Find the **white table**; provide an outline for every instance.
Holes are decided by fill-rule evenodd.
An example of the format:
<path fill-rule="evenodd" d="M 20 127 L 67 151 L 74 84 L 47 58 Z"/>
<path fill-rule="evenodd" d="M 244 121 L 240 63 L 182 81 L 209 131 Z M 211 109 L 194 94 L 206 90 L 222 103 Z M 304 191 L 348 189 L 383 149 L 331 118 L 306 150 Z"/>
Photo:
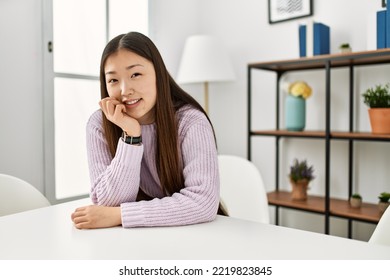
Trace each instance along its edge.
<path fill-rule="evenodd" d="M 74 259 L 89 259 L 93 260 L 106 259 L 138 259 L 149 260 L 154 259 L 169 260 L 180 259 L 235 260 L 266 259 L 270 260 L 291 259 L 317 259 L 377 259 L 390 260 L 390 247 L 371 244 L 365 242 L 271 225 L 218 216 L 214 222 L 188 226 L 172 227 L 139 228 L 127 229 L 120 227 L 90 230 L 79 230 L 74 227 L 70 217 L 75 208 L 89 203 L 89 199 L 84 199 L 12 215 L 0 217 L 0 259 L 52 259 L 59 260 Z"/>

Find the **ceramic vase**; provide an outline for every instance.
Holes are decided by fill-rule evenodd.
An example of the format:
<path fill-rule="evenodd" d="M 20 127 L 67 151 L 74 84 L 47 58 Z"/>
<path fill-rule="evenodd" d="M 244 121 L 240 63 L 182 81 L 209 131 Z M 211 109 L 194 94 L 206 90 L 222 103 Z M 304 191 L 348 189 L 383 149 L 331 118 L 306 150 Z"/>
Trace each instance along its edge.
<path fill-rule="evenodd" d="M 345 47 L 347 48 L 340 48 L 340 52 L 343 53 L 351 53 L 352 51 L 353 50 L 349 47 Z"/>
<path fill-rule="evenodd" d="M 390 204 L 389 202 L 380 202 L 382 201 L 378 202 L 378 206 L 380 213 L 384 214 L 383 213 L 385 212 L 387 208 Z"/>
<path fill-rule="evenodd" d="M 360 208 L 362 203 L 362 199 L 358 198 L 351 197 L 350 200 L 350 206 L 353 208 Z"/>
<path fill-rule="evenodd" d="M 285 103 L 285 119 L 286 129 L 290 131 L 300 131 L 304 130 L 305 126 L 306 112 L 306 103 L 305 99 L 301 97 L 297 97 L 290 95 L 289 94 L 286 98 Z"/>
<path fill-rule="evenodd" d="M 368 109 L 370 121 L 371 126 L 373 135 L 374 134 L 390 134 L 390 108 L 372 108 Z"/>
<path fill-rule="evenodd" d="M 291 180 L 290 182 L 292 187 L 292 199 L 294 200 L 303 201 L 307 199 L 307 192 L 309 181 L 307 180 L 299 180 L 296 182 L 295 182 Z"/>

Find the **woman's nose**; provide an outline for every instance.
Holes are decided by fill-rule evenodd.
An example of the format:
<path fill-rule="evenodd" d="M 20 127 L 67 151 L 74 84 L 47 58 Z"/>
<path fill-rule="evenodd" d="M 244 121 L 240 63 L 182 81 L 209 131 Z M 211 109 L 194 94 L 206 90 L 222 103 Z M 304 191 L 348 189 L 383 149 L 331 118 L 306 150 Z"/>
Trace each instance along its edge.
<path fill-rule="evenodd" d="M 136 91 L 132 88 L 130 83 L 128 82 L 123 82 L 121 89 L 121 95 L 133 95 L 135 92 Z"/>

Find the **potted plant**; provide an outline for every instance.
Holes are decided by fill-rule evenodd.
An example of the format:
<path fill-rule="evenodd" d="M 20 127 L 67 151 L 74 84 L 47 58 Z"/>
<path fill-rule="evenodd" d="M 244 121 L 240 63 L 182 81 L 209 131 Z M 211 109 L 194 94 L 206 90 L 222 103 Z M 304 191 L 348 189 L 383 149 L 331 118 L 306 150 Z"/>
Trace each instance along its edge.
<path fill-rule="evenodd" d="M 352 51 L 351 47 L 350 47 L 349 43 L 344 43 L 340 45 L 339 48 L 342 54 L 343 53 L 348 53 Z"/>
<path fill-rule="evenodd" d="M 362 203 L 362 198 L 360 194 L 356 193 L 354 193 L 351 197 L 349 201 L 351 207 L 354 208 L 360 208 Z"/>
<path fill-rule="evenodd" d="M 376 87 L 367 89 L 362 95 L 364 103 L 370 108 L 368 110 L 372 132 L 374 134 L 390 134 L 390 84 L 388 83 L 385 85 L 377 85 Z"/>
<path fill-rule="evenodd" d="M 287 97 L 285 101 L 285 107 L 286 111 L 285 116 L 285 121 L 286 129 L 290 131 L 301 131 L 305 128 L 306 110 L 306 99 L 310 97 L 312 93 L 312 89 L 306 82 L 302 81 L 297 81 L 290 84 L 288 88 L 288 93 Z"/>
<path fill-rule="evenodd" d="M 378 197 L 379 199 L 378 206 L 381 213 L 383 213 L 389 205 L 390 204 L 389 199 L 390 201 L 390 193 L 386 192 L 382 192 Z"/>
<path fill-rule="evenodd" d="M 307 191 L 310 180 L 311 182 L 314 178 L 314 171 L 313 166 L 309 166 L 306 160 L 299 161 L 298 159 L 294 159 L 293 163 L 290 167 L 290 173 L 288 174 L 292 188 L 292 200 L 307 200 Z"/>

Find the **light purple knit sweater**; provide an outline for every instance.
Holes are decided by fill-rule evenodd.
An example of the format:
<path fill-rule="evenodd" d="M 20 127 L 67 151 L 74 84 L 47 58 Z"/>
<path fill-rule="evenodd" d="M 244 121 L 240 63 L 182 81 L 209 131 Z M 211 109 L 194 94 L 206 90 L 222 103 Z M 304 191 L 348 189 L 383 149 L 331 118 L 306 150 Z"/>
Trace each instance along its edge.
<path fill-rule="evenodd" d="M 184 171 L 185 188 L 169 197 L 164 196 L 157 173 L 155 162 L 156 139 L 155 124 L 147 125 L 142 125 L 142 137 L 143 143 L 139 146 L 126 144 L 120 138 L 114 159 L 110 154 L 102 126 L 102 114 L 99 109 L 91 116 L 87 125 L 87 147 L 91 184 L 91 198 L 94 203 L 100 205 L 121 207 L 122 227 L 139 227 L 184 225 L 211 221 L 215 219 L 219 202 L 219 178 L 217 152 L 213 134 L 212 128 L 204 114 L 197 110 L 186 106 L 179 110 L 177 114 L 179 129 L 179 143 L 181 148 Z M 135 201 L 139 188 L 154 199 L 150 201 Z"/>

